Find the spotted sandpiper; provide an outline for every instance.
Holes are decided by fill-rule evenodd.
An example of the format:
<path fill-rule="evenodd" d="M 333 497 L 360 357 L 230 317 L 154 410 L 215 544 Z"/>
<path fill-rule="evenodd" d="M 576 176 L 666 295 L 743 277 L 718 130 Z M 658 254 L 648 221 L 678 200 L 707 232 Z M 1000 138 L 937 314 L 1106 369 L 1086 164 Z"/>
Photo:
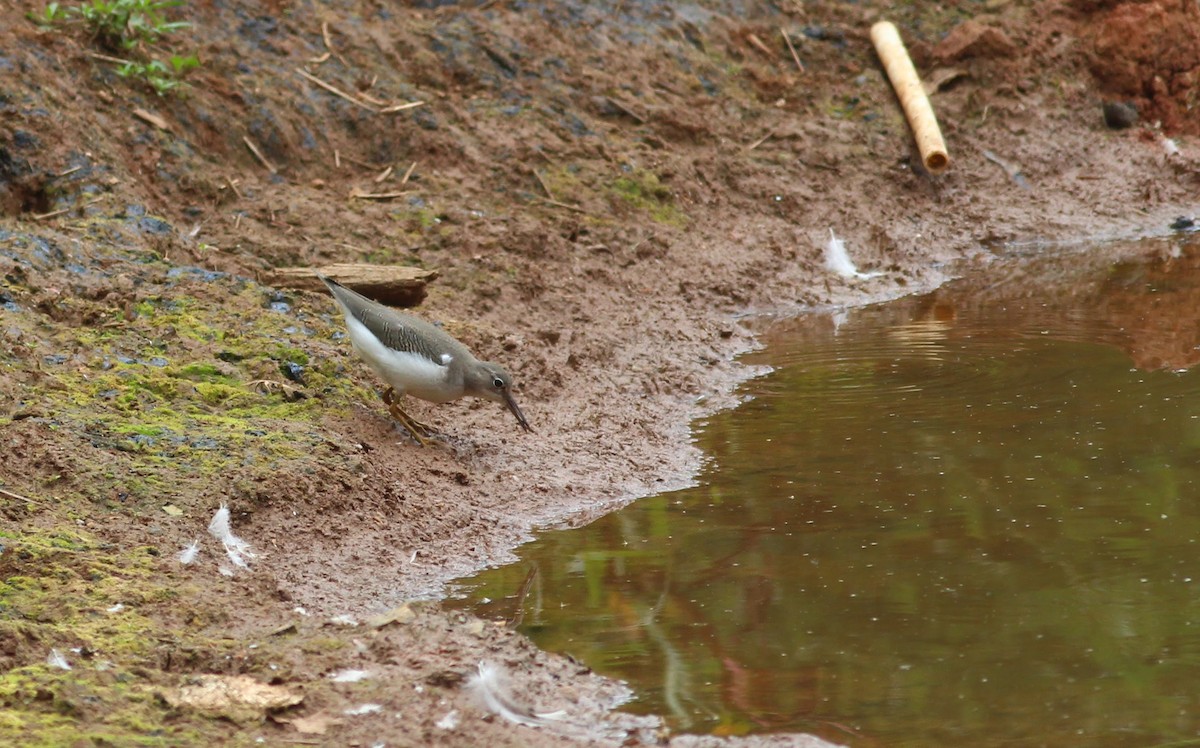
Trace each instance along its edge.
<path fill-rule="evenodd" d="M 422 446 L 435 433 L 431 428 L 413 419 L 399 407 L 397 400 L 405 394 L 436 403 L 446 403 L 469 395 L 504 403 L 524 430 L 533 431 L 511 393 L 512 378 L 504 368 L 496 364 L 479 360 L 461 343 L 442 330 L 421 318 L 394 310 L 371 300 L 331 279 L 319 274 L 343 313 L 352 345 L 361 357 L 390 387 L 382 394 L 390 412 Z"/>

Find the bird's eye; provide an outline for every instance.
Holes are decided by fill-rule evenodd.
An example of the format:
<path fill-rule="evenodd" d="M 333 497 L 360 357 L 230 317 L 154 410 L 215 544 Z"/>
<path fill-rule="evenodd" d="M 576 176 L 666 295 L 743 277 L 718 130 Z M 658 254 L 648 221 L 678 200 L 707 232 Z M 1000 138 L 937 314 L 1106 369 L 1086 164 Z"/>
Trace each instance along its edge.
<path fill-rule="evenodd" d="M 504 379 L 496 375 L 493 379 L 493 386 L 498 389 L 502 389 L 505 387 L 505 383 Z"/>

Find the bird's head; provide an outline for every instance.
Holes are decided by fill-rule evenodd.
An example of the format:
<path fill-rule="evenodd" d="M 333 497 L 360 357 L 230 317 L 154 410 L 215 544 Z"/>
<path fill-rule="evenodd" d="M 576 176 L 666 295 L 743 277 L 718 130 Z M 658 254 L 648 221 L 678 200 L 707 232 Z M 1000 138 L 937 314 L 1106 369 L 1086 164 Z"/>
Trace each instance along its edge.
<path fill-rule="evenodd" d="M 527 431 L 532 431 L 523 413 L 513 397 L 511 390 L 513 380 L 510 374 L 501 366 L 488 362 L 480 362 L 467 373 L 466 390 L 471 394 L 491 400 L 502 403 L 513 413 L 522 428 Z"/>

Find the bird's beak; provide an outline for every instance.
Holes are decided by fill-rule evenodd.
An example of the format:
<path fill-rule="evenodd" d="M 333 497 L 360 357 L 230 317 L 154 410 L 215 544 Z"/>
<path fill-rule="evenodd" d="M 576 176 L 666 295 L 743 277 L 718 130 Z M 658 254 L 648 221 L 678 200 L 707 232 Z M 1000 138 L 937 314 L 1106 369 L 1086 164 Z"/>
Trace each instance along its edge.
<path fill-rule="evenodd" d="M 532 432 L 532 429 L 523 413 L 509 390 L 506 387 L 503 391 L 504 401 L 509 409 L 514 415 L 523 429 L 528 432 Z"/>

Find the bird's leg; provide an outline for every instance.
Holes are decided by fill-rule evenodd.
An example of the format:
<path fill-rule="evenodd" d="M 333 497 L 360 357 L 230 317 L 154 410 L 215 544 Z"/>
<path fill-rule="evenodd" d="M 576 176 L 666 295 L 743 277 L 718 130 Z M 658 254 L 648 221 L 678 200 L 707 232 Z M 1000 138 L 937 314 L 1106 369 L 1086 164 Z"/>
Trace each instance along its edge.
<path fill-rule="evenodd" d="M 382 395 L 382 399 L 389 408 L 389 412 L 414 438 L 421 446 L 428 446 L 429 440 L 436 432 L 429 426 L 411 417 L 400 408 L 393 388 L 389 387 Z"/>

